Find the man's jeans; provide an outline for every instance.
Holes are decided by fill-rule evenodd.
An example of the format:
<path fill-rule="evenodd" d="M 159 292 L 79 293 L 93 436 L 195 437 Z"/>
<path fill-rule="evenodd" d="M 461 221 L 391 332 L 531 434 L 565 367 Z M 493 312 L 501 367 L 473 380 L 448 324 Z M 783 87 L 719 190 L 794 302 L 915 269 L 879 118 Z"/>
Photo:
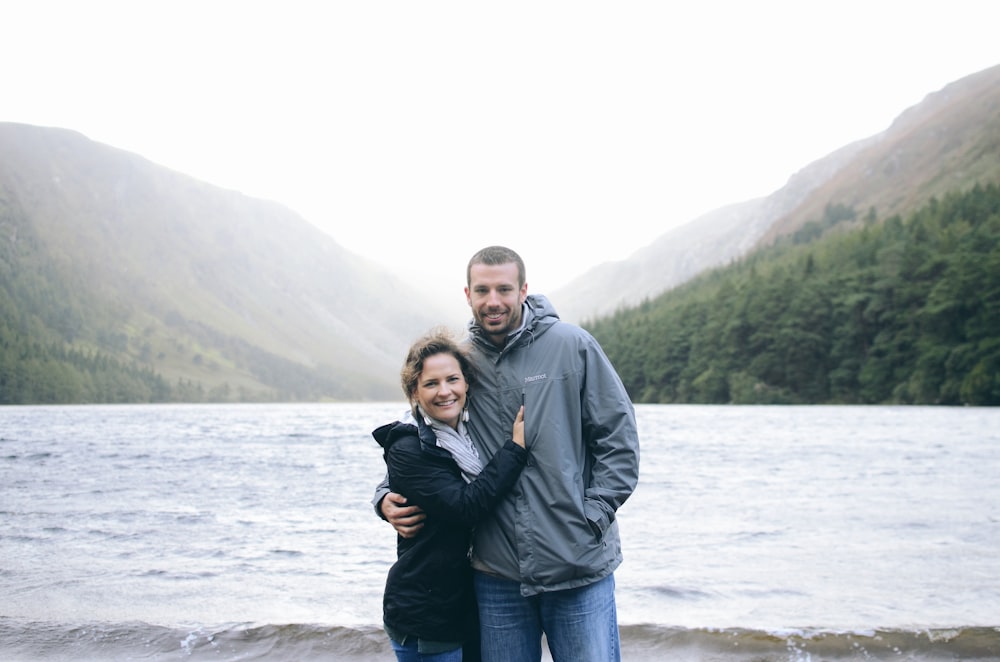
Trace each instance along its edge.
<path fill-rule="evenodd" d="M 483 662 L 538 662 L 541 658 L 541 636 L 544 631 L 553 662 L 620 662 L 620 647 L 614 593 L 615 584 L 613 574 L 593 584 L 578 588 L 544 593 L 525 598 L 521 594 L 518 582 L 476 572 L 474 580 L 479 609 Z"/>

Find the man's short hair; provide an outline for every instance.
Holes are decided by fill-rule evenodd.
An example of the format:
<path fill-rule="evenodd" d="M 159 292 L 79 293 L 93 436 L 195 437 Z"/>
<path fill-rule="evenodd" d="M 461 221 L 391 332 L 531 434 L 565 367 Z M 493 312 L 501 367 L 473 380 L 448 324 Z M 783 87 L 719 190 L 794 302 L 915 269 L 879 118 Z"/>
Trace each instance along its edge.
<path fill-rule="evenodd" d="M 514 251 L 506 247 L 497 245 L 484 248 L 475 253 L 470 260 L 467 267 L 467 285 L 471 285 L 471 269 L 474 265 L 479 264 L 490 266 L 497 266 L 510 263 L 515 263 L 518 269 L 519 287 L 523 287 L 526 281 L 526 272 L 524 263 L 521 257 Z"/>

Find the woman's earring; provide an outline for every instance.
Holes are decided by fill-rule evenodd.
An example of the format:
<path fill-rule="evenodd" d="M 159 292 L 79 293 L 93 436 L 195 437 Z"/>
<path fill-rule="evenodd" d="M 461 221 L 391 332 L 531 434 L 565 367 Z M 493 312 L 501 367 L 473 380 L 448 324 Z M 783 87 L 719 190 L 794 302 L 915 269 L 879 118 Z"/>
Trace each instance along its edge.
<path fill-rule="evenodd" d="M 468 406 L 467 406 L 463 409 L 462 416 L 462 421 L 464 422 L 468 422 L 469 420 L 469 413 Z"/>

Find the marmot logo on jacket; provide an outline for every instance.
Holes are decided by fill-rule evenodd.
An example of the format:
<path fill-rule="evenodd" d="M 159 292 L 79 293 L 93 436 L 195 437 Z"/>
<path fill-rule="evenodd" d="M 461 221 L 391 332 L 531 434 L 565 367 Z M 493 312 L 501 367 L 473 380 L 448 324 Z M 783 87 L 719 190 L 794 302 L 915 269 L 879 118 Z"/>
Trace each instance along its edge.
<path fill-rule="evenodd" d="M 545 379 L 547 378 L 547 375 L 544 373 L 541 374 L 524 378 L 524 383 L 529 383 Z"/>

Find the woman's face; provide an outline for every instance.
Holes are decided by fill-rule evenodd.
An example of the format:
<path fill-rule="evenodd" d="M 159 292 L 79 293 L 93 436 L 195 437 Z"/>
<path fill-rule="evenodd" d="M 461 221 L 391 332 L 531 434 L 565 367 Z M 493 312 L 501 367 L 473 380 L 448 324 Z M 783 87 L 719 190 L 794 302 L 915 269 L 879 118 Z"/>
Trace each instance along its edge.
<path fill-rule="evenodd" d="M 449 353 L 440 353 L 427 357 L 424 361 L 422 370 L 417 381 L 415 396 L 418 403 L 425 414 L 456 428 L 466 401 L 468 386 L 457 359 Z"/>

